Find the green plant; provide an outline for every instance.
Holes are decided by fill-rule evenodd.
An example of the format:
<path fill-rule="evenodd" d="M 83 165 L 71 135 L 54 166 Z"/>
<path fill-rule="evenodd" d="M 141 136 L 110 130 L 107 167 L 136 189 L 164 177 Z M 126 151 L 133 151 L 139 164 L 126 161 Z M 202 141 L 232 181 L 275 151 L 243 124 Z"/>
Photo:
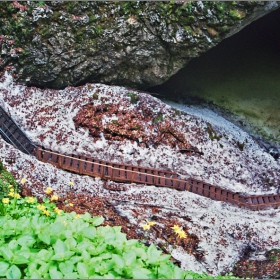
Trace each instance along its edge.
<path fill-rule="evenodd" d="M 273 262 L 277 262 L 278 260 L 278 256 L 271 256 L 270 255 L 269 260 Z"/>
<path fill-rule="evenodd" d="M 18 185 L 15 179 L 12 174 L 5 169 L 1 161 L 0 162 L 0 179 L 1 179 L 5 182 L 6 182 L 11 185 L 13 185 L 14 188 L 17 188 Z"/>
<path fill-rule="evenodd" d="M 38 4 L 39 6 L 43 6 L 45 3 L 44 1 L 39 1 Z"/>
<path fill-rule="evenodd" d="M 162 113 L 158 113 L 157 117 L 155 118 L 154 118 L 153 122 L 156 124 L 158 124 L 159 121 L 163 121 L 164 118 Z"/>
<path fill-rule="evenodd" d="M 237 145 L 240 150 L 243 151 L 244 149 L 245 143 L 244 142 L 242 143 L 238 141 L 237 140 Z"/>
<path fill-rule="evenodd" d="M 207 123 L 207 126 L 206 131 L 207 131 L 209 136 L 212 141 L 216 139 L 218 142 L 222 137 L 221 135 L 219 136 L 216 131 L 215 131 L 210 123 Z"/>
<path fill-rule="evenodd" d="M 49 201 L 45 199 L 44 205 L 35 201 L 31 203 L 37 210 L 29 215 L 23 215 L 16 219 L 9 215 L 0 217 L 0 276 L 12 279 L 17 278 L 31 279 L 36 278 L 68 279 L 109 278 L 183 278 L 186 273 L 169 261 L 170 255 L 163 255 L 153 244 L 148 247 L 136 240 L 127 240 L 125 234 L 121 233 L 121 227 L 99 226 L 104 222 L 104 217 L 92 217 L 87 213 L 79 216 L 74 212 L 53 216 L 43 215 L 43 210 L 39 210 L 38 206 L 48 207 Z M 18 199 L 24 203 L 18 204 L 28 208 L 27 203 L 27 199 Z"/>
<path fill-rule="evenodd" d="M 131 92 L 127 94 L 130 98 L 131 105 L 132 104 L 136 104 L 138 102 L 139 98 L 139 96 L 135 93 Z"/>
<path fill-rule="evenodd" d="M 98 100 L 99 99 L 99 95 L 96 93 L 95 92 L 92 96 L 93 101 L 94 100 Z"/>

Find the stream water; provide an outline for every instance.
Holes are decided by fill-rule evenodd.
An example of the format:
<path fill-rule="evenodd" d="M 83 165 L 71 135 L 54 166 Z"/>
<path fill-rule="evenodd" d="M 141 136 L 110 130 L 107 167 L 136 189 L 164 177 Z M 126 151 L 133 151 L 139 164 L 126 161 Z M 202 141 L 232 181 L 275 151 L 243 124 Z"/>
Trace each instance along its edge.
<path fill-rule="evenodd" d="M 194 59 L 185 67 L 163 84 L 159 86 L 151 87 L 148 91 L 160 94 L 161 98 L 188 104 L 194 104 L 200 106 L 207 106 L 218 111 L 229 119 L 260 139 L 267 146 L 272 145 L 280 150 L 280 9 L 279 9 L 257 20 L 246 27 L 238 33 L 222 41 L 222 42 L 199 57 Z"/>

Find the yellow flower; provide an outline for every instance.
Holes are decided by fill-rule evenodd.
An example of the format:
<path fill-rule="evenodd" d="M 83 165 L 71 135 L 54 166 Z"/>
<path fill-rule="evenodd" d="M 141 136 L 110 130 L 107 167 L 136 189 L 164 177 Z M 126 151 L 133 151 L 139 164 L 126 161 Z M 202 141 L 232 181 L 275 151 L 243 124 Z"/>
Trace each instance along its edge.
<path fill-rule="evenodd" d="M 10 188 L 9 192 L 10 190 L 10 192 L 14 192 L 14 188 Z"/>
<path fill-rule="evenodd" d="M 142 224 L 142 228 L 145 230 L 150 230 L 150 225 L 148 224 L 144 224 L 143 226 Z"/>
<path fill-rule="evenodd" d="M 42 210 L 42 211 L 45 210 L 46 207 L 44 205 L 40 204 L 38 204 L 37 207 L 37 209 Z"/>
<path fill-rule="evenodd" d="M 11 188 L 14 186 L 12 185 L 10 185 L 7 187 Z"/>
<path fill-rule="evenodd" d="M 59 215 L 61 215 L 62 210 L 61 210 L 56 207 L 55 209 L 54 207 L 54 212 L 55 212 Z"/>
<path fill-rule="evenodd" d="M 43 210 L 45 211 L 41 212 L 47 216 L 50 216 L 50 211 L 48 210 Z"/>
<path fill-rule="evenodd" d="M 68 204 L 70 205 L 68 206 L 73 207 L 73 204 L 71 203 Z"/>
<path fill-rule="evenodd" d="M 174 231 L 176 233 L 180 232 L 182 230 L 181 227 L 177 226 L 179 225 L 173 225 L 175 226 L 171 227 Z"/>
<path fill-rule="evenodd" d="M 28 181 L 24 178 L 22 178 L 21 181 L 22 184 L 26 183 Z"/>
<path fill-rule="evenodd" d="M 69 183 L 68 181 L 69 186 L 73 186 L 74 184 L 74 183 L 70 181 Z"/>
<path fill-rule="evenodd" d="M 148 220 L 148 225 L 152 226 L 156 224 L 155 222 L 149 221 Z"/>
<path fill-rule="evenodd" d="M 186 238 L 187 236 L 186 232 L 183 230 L 181 230 L 175 233 L 177 234 L 179 238 Z"/>
<path fill-rule="evenodd" d="M 50 200 L 52 201 L 57 200 L 58 200 L 58 196 L 57 195 L 53 195 Z"/>
<path fill-rule="evenodd" d="M 16 193 L 14 196 L 14 198 L 20 199 L 19 198 L 21 197 L 20 194 Z"/>
<path fill-rule="evenodd" d="M 8 196 L 13 197 L 14 197 L 14 192 L 10 192 L 9 191 Z"/>
<path fill-rule="evenodd" d="M 45 191 L 46 194 L 49 194 L 53 191 L 52 188 L 48 187 Z"/>
<path fill-rule="evenodd" d="M 77 215 L 73 218 L 76 219 L 80 218 L 80 215 L 79 214 L 75 214 Z"/>
<path fill-rule="evenodd" d="M 5 204 L 9 203 L 9 198 L 4 198 L 3 197 L 2 202 Z"/>
<path fill-rule="evenodd" d="M 28 197 L 26 201 L 27 203 L 31 203 L 35 202 L 35 198 L 33 197 Z"/>

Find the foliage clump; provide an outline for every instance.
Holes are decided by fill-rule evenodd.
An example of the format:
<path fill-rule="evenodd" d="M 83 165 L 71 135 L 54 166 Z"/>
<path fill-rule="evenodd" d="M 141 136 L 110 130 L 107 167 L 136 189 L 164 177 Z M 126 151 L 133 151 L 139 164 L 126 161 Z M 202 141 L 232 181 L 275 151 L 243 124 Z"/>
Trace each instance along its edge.
<path fill-rule="evenodd" d="M 80 215 L 73 212 L 67 213 L 57 208 L 54 202 L 59 198 L 49 186 L 44 192 L 51 198 L 44 198 L 43 203 L 39 203 L 35 197 L 28 197 L 22 198 L 13 187 L 5 182 L 1 181 L 2 186 L 6 184 L 9 191 L 8 195 L 0 200 L 1 208 L 5 209 L 0 214 L 0 277 L 6 279 L 99 279 L 103 278 L 108 279 L 180 279 L 215 278 L 204 273 L 202 275 L 189 271 L 184 271 L 170 261 L 170 255 L 165 255 L 152 244 L 148 247 L 135 239 L 127 240 L 126 235 L 121 232 L 121 227 L 101 226 L 104 221 L 104 217 L 93 217 L 88 213 Z M 184 238 L 187 234 L 176 224 L 173 228 L 179 238 Z M 155 222 L 149 222 L 145 226 L 153 226 Z M 24 184 L 28 181 L 23 178 L 20 183 Z M 225 278 L 235 278 L 230 275 L 226 275 Z M 0 169 L 5 170 L 0 163 Z M 72 186 L 73 182 L 67 183 Z"/>
<path fill-rule="evenodd" d="M 130 92 L 131 93 L 128 93 L 129 98 L 130 96 L 130 100 L 131 104 L 137 104 L 137 103 L 139 99 L 139 97 L 136 93 Z"/>
<path fill-rule="evenodd" d="M 7 171 L 3 165 L 3 164 L 0 159 L 0 179 L 2 179 L 2 181 L 7 183 L 13 185 L 13 187 L 17 187 L 18 184 L 17 183 L 15 179 L 11 173 Z M 0 184 L 0 188 L 1 190 L 1 186 Z"/>
<path fill-rule="evenodd" d="M 217 134 L 217 132 L 215 131 L 210 123 L 208 123 L 207 126 L 206 130 L 209 136 L 209 137 L 212 141 L 216 139 L 218 142 L 222 137 L 222 136 Z"/>

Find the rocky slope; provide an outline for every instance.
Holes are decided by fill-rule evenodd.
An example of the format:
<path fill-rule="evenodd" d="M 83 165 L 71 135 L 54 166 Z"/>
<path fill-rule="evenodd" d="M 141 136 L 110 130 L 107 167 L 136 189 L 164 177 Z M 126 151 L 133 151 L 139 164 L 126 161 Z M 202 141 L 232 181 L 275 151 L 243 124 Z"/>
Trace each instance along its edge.
<path fill-rule="evenodd" d="M 185 112 L 179 111 L 147 94 L 129 90 L 125 88 L 100 84 L 89 84 L 79 87 L 68 87 L 62 91 L 17 85 L 8 73 L 0 76 L 0 103 L 10 113 L 12 117 L 35 143 L 59 152 L 86 155 L 112 161 L 172 170 L 176 172 L 183 178 L 194 177 L 236 192 L 251 194 L 279 193 L 279 184 L 280 162 L 267 153 L 245 132 L 207 109 L 200 111 L 189 107 L 182 108 Z M 280 243 L 279 227 L 280 209 L 271 209 L 259 211 L 249 211 L 224 202 L 216 201 L 191 193 L 152 186 L 132 184 L 121 184 L 71 173 L 39 161 L 35 157 L 24 154 L 0 138 L 0 157 L 7 169 L 12 172 L 19 181 L 23 177 L 27 179 L 25 186 L 36 198 L 45 196 L 44 190 L 48 187 L 52 187 L 59 197 L 68 199 L 67 195 L 75 199 L 75 203 L 90 211 L 99 205 L 101 200 L 106 202 L 99 211 L 109 222 L 112 218 L 108 212 L 115 210 L 122 218 L 112 217 L 121 225 L 126 229 L 130 237 L 141 236 L 143 241 L 152 242 L 163 248 L 181 263 L 181 268 L 215 275 L 231 271 L 246 251 L 253 251 L 262 257 L 266 250 L 279 249 Z M 188 235 L 183 241 L 174 240 L 170 227 L 176 224 L 181 225 Z M 158 130 L 169 125 L 174 128 L 173 134 L 181 137 L 158 137 Z M 149 233 L 143 231 L 142 225 L 146 220 L 157 223 Z M 183 145 L 194 148 L 194 152 L 182 154 L 178 151 Z M 120 127 L 121 135 L 115 135 L 116 126 Z M 98 120 L 99 131 L 93 130 Z M 72 188 L 67 182 L 74 182 Z M 137 124 L 133 121 L 138 116 Z M 196 153 L 195 148 L 202 153 Z"/>
<path fill-rule="evenodd" d="M 78 85 L 87 82 L 97 82 L 143 88 L 162 83 L 184 66 L 194 57 L 198 56 L 224 39 L 238 31 L 255 19 L 279 7 L 279 2 L 251 1 L 238 2 L 234 1 L 222 2 L 203 1 L 153 2 L 94 2 L 65 2 L 61 1 L 39 2 L 29 1 L 25 2 L 0 2 L 0 42 L 1 50 L 0 67 L 10 66 L 18 80 L 27 85 L 33 85 L 52 88 L 63 88 L 69 85 Z"/>

